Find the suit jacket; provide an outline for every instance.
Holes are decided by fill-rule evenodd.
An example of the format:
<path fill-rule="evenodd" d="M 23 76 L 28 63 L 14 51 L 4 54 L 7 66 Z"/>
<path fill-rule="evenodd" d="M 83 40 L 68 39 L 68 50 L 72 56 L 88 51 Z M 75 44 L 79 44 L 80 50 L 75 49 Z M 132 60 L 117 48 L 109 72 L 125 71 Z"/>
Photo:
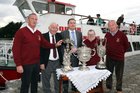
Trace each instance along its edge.
<path fill-rule="evenodd" d="M 45 68 L 46 67 L 49 59 L 50 53 L 50 48 L 42 48 L 41 46 L 40 53 L 40 64 L 45 64 Z M 63 60 L 62 51 L 62 46 L 58 46 L 60 47 L 57 47 L 59 57 L 59 61 L 61 65 Z M 61 34 L 60 33 L 56 33 L 55 35 L 56 41 L 57 42 L 62 39 Z M 49 32 L 48 32 L 44 34 L 43 33 L 44 38 L 48 41 L 50 42 Z"/>
<path fill-rule="evenodd" d="M 82 33 L 79 31 L 74 31 L 76 32 L 77 44 L 77 48 L 82 46 Z M 69 31 L 67 30 L 62 32 L 61 33 L 63 39 L 69 38 L 70 39 Z"/>
<path fill-rule="evenodd" d="M 79 31 L 74 31 L 76 32 L 77 44 L 77 48 L 82 46 L 82 33 Z M 72 67 L 77 67 L 79 65 L 79 61 L 77 57 L 73 55 L 72 54 L 70 60 L 72 64 L 71 63 Z M 70 39 L 69 31 L 67 30 L 62 32 L 61 31 L 61 35 L 63 39 L 69 38 Z M 63 44 L 63 49 L 64 49 L 64 45 Z M 64 50 L 63 51 L 64 54 Z"/>

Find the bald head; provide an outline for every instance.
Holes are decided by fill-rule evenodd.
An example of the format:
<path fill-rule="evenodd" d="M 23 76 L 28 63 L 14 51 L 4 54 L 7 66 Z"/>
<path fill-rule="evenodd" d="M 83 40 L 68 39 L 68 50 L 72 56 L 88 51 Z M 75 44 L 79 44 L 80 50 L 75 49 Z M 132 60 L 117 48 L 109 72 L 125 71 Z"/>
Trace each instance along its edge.
<path fill-rule="evenodd" d="M 59 25 L 56 23 L 51 23 L 49 27 L 49 30 L 52 35 L 55 35 L 57 33 Z"/>
<path fill-rule="evenodd" d="M 118 30 L 118 26 L 115 20 L 110 20 L 108 23 L 108 29 L 112 32 L 116 32 Z"/>

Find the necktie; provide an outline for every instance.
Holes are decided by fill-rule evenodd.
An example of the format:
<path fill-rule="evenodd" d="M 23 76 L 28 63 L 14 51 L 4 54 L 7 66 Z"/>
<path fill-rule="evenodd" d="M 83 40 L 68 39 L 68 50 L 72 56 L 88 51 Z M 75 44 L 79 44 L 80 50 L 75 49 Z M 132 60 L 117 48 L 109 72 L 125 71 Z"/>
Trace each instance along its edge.
<path fill-rule="evenodd" d="M 76 41 L 74 33 L 74 31 L 71 31 L 72 39 L 74 43 L 75 48 L 76 46 Z"/>
<path fill-rule="evenodd" d="M 53 48 L 53 57 L 56 58 L 57 57 L 56 48 Z M 52 34 L 52 43 L 55 44 L 54 37 Z"/>

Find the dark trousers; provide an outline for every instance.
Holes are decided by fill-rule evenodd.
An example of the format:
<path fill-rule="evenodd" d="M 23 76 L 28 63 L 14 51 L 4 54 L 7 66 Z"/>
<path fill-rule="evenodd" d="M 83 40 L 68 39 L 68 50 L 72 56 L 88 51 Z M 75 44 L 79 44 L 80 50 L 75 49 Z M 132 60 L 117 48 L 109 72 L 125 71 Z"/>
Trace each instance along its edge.
<path fill-rule="evenodd" d="M 70 58 L 71 64 L 71 66 L 74 67 L 78 67 L 79 65 L 79 61 L 77 57 L 73 55 L 71 55 L 71 60 Z M 63 93 L 68 93 L 69 83 L 69 81 L 63 81 Z M 76 87 L 71 83 L 71 87 L 72 89 L 70 90 L 74 91 L 77 91 Z"/>
<path fill-rule="evenodd" d="M 49 60 L 45 70 L 40 71 L 42 72 L 42 79 L 43 93 L 52 93 L 51 88 L 50 79 L 51 79 L 51 75 L 53 74 L 54 86 L 54 92 L 53 93 L 59 93 L 59 80 L 57 78 L 56 69 L 59 68 L 60 68 L 60 64 L 59 60 L 57 60 L 53 61 Z"/>
<path fill-rule="evenodd" d="M 24 71 L 21 78 L 21 86 L 20 93 L 28 93 L 29 92 L 29 88 L 31 85 L 31 93 L 37 93 L 38 83 L 39 77 L 39 73 L 40 67 L 39 69 L 39 64 L 31 64 L 29 65 L 24 65 L 23 68 Z"/>
<path fill-rule="evenodd" d="M 115 69 L 116 81 L 116 90 L 118 91 L 122 91 L 122 82 L 124 67 L 124 60 L 122 61 L 115 60 L 109 57 L 106 57 L 106 64 L 107 68 L 112 74 L 107 78 L 106 82 L 106 86 L 108 89 L 112 89 L 113 80 L 112 76 L 113 76 L 114 69 Z"/>

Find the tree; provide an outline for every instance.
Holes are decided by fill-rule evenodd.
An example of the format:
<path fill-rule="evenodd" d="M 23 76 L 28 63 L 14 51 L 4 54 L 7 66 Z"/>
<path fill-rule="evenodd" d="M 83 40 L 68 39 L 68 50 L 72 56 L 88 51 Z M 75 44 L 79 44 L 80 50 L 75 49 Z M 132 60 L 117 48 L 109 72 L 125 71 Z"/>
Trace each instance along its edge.
<path fill-rule="evenodd" d="M 22 23 L 23 22 L 16 22 L 18 23 L 10 22 L 9 24 L 4 27 L 0 28 L 0 38 L 13 38 L 17 30 L 21 27 Z"/>

